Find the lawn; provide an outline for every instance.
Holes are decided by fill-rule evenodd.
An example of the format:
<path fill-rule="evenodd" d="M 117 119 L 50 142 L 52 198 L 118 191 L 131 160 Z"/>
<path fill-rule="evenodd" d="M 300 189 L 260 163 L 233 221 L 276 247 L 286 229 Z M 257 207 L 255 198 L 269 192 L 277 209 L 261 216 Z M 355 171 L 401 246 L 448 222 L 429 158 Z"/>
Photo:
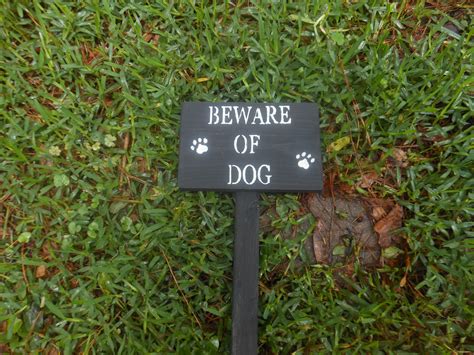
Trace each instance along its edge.
<path fill-rule="evenodd" d="M 27 353 L 222 353 L 230 350 L 233 223 L 234 202 L 231 194 L 182 192 L 177 188 L 178 137 L 181 103 L 189 101 L 314 102 L 320 105 L 326 195 L 388 200 L 403 208 L 402 242 L 385 253 L 385 261 L 374 267 L 365 267 L 356 258 L 328 265 L 312 263 L 303 246 L 318 223 L 305 206 L 310 194 L 261 195 L 261 212 L 267 223 L 260 236 L 259 352 L 280 354 L 380 352 L 460 353 L 474 351 L 473 156 L 473 6 L 467 1 L 322 1 L 310 2 L 244 1 L 203 3 L 194 1 L 3 1 L 0 21 L 0 352 Z M 296 237 L 285 238 L 289 230 Z"/>

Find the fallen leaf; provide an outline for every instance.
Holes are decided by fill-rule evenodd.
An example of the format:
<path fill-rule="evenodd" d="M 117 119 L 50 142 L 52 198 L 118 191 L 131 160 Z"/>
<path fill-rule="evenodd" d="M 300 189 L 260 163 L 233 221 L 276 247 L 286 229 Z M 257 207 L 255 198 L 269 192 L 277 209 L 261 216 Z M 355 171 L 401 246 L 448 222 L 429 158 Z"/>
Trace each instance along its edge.
<path fill-rule="evenodd" d="M 336 245 L 333 250 L 332 253 L 333 255 L 338 256 L 344 256 L 346 252 L 346 247 L 343 245 Z"/>
<path fill-rule="evenodd" d="M 135 162 L 137 166 L 137 170 L 142 174 L 146 173 L 148 169 L 147 168 L 147 163 L 145 159 L 141 157 L 137 157 L 135 160 Z"/>
<path fill-rule="evenodd" d="M 327 151 L 330 152 L 334 151 L 335 152 L 339 151 L 350 143 L 351 140 L 349 136 L 345 136 L 343 137 L 338 139 L 334 141 L 328 146 Z"/>
<path fill-rule="evenodd" d="M 43 243 L 40 253 L 41 257 L 44 261 L 49 261 L 52 259 L 52 255 L 54 255 L 54 251 L 56 251 L 59 249 L 59 245 L 54 242 L 46 241 L 48 242 Z"/>
<path fill-rule="evenodd" d="M 149 33 L 145 33 L 144 36 L 144 38 L 145 42 L 149 42 L 153 37 L 154 36 L 153 34 L 148 32 Z"/>
<path fill-rule="evenodd" d="M 362 176 L 360 181 L 358 185 L 359 185 L 359 187 L 366 189 L 371 187 L 377 180 L 378 178 L 378 174 L 374 171 L 372 171 Z"/>
<path fill-rule="evenodd" d="M 353 195 L 355 191 L 355 186 L 344 183 L 339 183 L 336 187 L 336 189 L 335 190 L 342 195 L 349 196 Z"/>
<path fill-rule="evenodd" d="M 330 35 L 331 39 L 337 44 L 339 45 L 343 45 L 345 41 L 345 39 L 344 35 L 340 32 L 331 32 Z"/>
<path fill-rule="evenodd" d="M 404 150 L 397 148 L 396 147 L 393 151 L 393 157 L 397 166 L 402 167 L 404 168 L 408 166 L 408 158 L 406 153 Z"/>
<path fill-rule="evenodd" d="M 110 209 L 109 209 L 112 214 L 116 214 L 125 207 L 127 206 L 127 203 L 122 201 L 117 201 L 119 202 L 114 202 L 110 205 Z"/>
<path fill-rule="evenodd" d="M 397 257 L 402 251 L 398 248 L 394 246 L 390 246 L 382 251 L 382 256 L 389 259 Z"/>
<path fill-rule="evenodd" d="M 56 174 L 58 175 L 54 175 L 54 183 L 55 187 L 69 186 L 70 181 L 67 175 L 63 174 Z"/>
<path fill-rule="evenodd" d="M 197 79 L 197 83 L 205 82 L 211 80 L 207 77 L 202 77 Z"/>
<path fill-rule="evenodd" d="M 79 285 L 79 281 L 76 279 L 72 279 L 70 282 L 70 287 L 73 288 L 77 288 Z"/>
<path fill-rule="evenodd" d="M 379 245 L 383 248 L 387 248 L 392 246 L 393 242 L 392 237 L 393 231 L 401 227 L 402 223 L 403 214 L 403 210 L 401 206 L 395 205 L 393 209 L 389 212 L 387 216 L 377 222 L 374 227 L 375 232 L 379 235 Z"/>
<path fill-rule="evenodd" d="M 21 243 L 28 243 L 31 237 L 31 233 L 29 232 L 22 232 L 18 237 L 18 242 Z"/>
<path fill-rule="evenodd" d="M 47 353 L 47 355 L 59 355 L 62 353 L 58 350 L 53 346 L 51 346 Z"/>
<path fill-rule="evenodd" d="M 406 285 L 407 279 L 407 275 L 403 275 L 405 276 L 401 279 L 400 283 L 400 287 L 404 287 Z"/>
<path fill-rule="evenodd" d="M 380 206 L 377 206 L 372 209 L 372 217 L 373 217 L 375 221 L 379 221 L 381 218 L 385 217 L 387 213 L 386 212 L 384 208 Z"/>
<path fill-rule="evenodd" d="M 45 277 L 47 273 L 47 269 L 45 265 L 41 265 L 37 267 L 35 275 L 38 278 L 43 278 Z"/>
<path fill-rule="evenodd" d="M 372 209 L 379 207 L 383 209 L 385 213 L 383 214 L 385 215 L 392 210 L 395 205 L 395 204 L 392 200 L 388 199 L 376 198 L 366 198 L 364 199 Z M 375 221 L 378 221 L 378 219 L 374 217 Z M 378 211 L 381 212 L 381 210 Z"/>

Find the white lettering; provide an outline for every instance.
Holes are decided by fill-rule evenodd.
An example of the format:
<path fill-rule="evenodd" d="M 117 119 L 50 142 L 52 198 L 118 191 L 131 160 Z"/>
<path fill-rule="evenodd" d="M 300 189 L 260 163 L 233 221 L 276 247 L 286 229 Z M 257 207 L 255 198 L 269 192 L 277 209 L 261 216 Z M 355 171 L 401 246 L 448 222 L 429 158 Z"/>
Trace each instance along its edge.
<path fill-rule="evenodd" d="M 218 124 L 219 122 L 219 117 L 218 112 L 219 114 L 219 108 L 215 106 L 209 106 L 210 112 L 209 123 L 207 124 Z M 213 122 L 213 117 L 215 117 L 215 122 Z"/>
<path fill-rule="evenodd" d="M 230 118 L 230 113 L 232 109 L 232 107 L 230 106 L 222 106 L 222 124 L 227 124 L 231 125 L 232 124 L 232 120 Z M 228 122 L 227 120 L 228 118 Z"/>
<path fill-rule="evenodd" d="M 228 165 L 229 167 L 229 180 L 227 184 L 230 185 L 234 185 L 239 183 L 241 179 L 241 171 L 239 167 L 235 165 Z M 233 168 L 235 168 L 238 174 L 238 178 L 237 178 L 234 183 L 232 180 L 232 174 Z"/>
<path fill-rule="evenodd" d="M 286 105 L 287 106 L 280 106 L 281 120 L 281 124 L 291 124 L 291 118 L 289 118 L 289 114 L 290 106 Z M 285 118 L 288 118 L 288 121 L 285 121 Z"/>
<path fill-rule="evenodd" d="M 236 123 L 239 124 L 242 117 L 243 117 L 243 123 L 246 124 L 247 124 L 248 120 L 250 114 L 251 106 L 247 106 L 247 112 L 245 112 L 245 108 L 241 108 L 240 112 L 238 112 L 239 107 L 237 106 L 233 106 L 234 112 L 236 119 Z"/>
<path fill-rule="evenodd" d="M 270 182 L 272 175 L 265 175 L 266 179 L 265 183 L 262 179 L 262 169 L 265 168 L 266 168 L 268 173 L 270 173 L 270 165 L 264 164 L 260 166 L 258 170 L 258 179 L 262 185 L 268 185 Z"/>
<path fill-rule="evenodd" d="M 244 154 L 247 150 L 247 140 L 246 136 L 242 135 L 237 135 L 234 140 L 234 150 L 239 154 Z M 240 151 L 239 152 L 238 145 L 239 137 L 241 137 L 243 138 L 244 146 L 242 150 Z"/>
<path fill-rule="evenodd" d="M 260 109 L 258 108 L 256 108 L 254 117 L 252 123 L 253 124 L 257 124 L 255 123 L 257 119 L 260 120 L 260 124 L 262 125 L 265 124 L 263 120 L 262 114 Z"/>
<path fill-rule="evenodd" d="M 209 119 L 208 124 L 220 124 L 224 125 L 241 124 L 247 125 L 248 124 L 256 125 L 257 124 L 261 125 L 270 124 L 291 124 L 292 119 L 289 115 L 290 107 L 289 105 L 265 105 L 265 111 L 258 107 L 255 108 L 251 106 L 242 107 L 236 106 L 211 106 L 209 108 Z"/>
<path fill-rule="evenodd" d="M 250 164 L 249 164 L 245 166 L 243 170 L 243 179 L 246 185 L 253 185 L 255 182 L 257 177 L 256 176 L 256 171 L 254 167 Z M 250 168 L 251 168 L 252 174 L 252 178 L 249 183 L 249 181 L 247 181 L 247 169 Z"/>
<path fill-rule="evenodd" d="M 250 154 L 254 154 L 254 147 L 257 147 L 260 139 L 260 135 L 250 135 Z"/>
<path fill-rule="evenodd" d="M 234 185 L 239 184 L 242 180 L 247 185 L 251 185 L 256 184 L 257 180 L 263 185 L 268 185 L 271 181 L 272 175 L 270 175 L 271 169 L 270 165 L 266 164 L 261 165 L 257 170 L 253 165 L 249 164 L 245 165 L 243 169 L 236 165 L 229 164 L 229 176 L 228 185 Z M 236 176 L 233 176 L 235 172 Z"/>
<path fill-rule="evenodd" d="M 270 119 L 271 118 L 274 123 L 276 124 L 280 123 L 275 119 L 274 115 L 275 116 L 277 110 L 276 109 L 274 106 L 266 106 L 267 121 L 266 124 L 271 124 Z"/>

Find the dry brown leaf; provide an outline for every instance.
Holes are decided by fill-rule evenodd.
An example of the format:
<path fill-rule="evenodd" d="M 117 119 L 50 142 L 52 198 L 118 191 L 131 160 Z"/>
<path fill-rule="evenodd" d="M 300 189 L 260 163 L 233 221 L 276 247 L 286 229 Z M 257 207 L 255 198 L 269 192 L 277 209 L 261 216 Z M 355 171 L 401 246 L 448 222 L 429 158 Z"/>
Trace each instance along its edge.
<path fill-rule="evenodd" d="M 73 288 L 77 288 L 79 285 L 79 281 L 76 279 L 72 279 L 70 282 L 70 287 Z"/>
<path fill-rule="evenodd" d="M 353 194 L 355 190 L 354 188 L 355 187 L 345 183 L 340 183 L 339 185 L 338 183 L 337 189 L 336 187 L 337 192 L 343 195 L 349 196 Z"/>
<path fill-rule="evenodd" d="M 408 157 L 405 151 L 401 149 L 397 148 L 396 147 L 393 151 L 393 157 L 397 166 L 404 168 L 408 166 Z"/>
<path fill-rule="evenodd" d="M 365 200 L 371 208 L 381 207 L 382 208 L 388 213 L 394 206 L 395 204 L 392 200 L 388 199 L 376 198 L 367 198 L 363 200 Z"/>
<path fill-rule="evenodd" d="M 393 245 L 392 235 L 393 231 L 401 227 L 402 223 L 403 214 L 403 210 L 401 206 L 395 205 L 393 209 L 389 212 L 387 216 L 377 222 L 374 227 L 375 232 L 379 235 L 379 244 L 382 248 L 386 248 Z"/>
<path fill-rule="evenodd" d="M 110 107 L 113 103 L 113 99 L 109 97 L 105 97 L 103 103 L 106 107 Z"/>
<path fill-rule="evenodd" d="M 137 157 L 135 160 L 135 162 L 137 166 L 137 170 L 142 174 L 146 173 L 148 169 L 147 168 L 147 163 L 145 159 L 141 157 Z"/>
<path fill-rule="evenodd" d="M 59 355 L 62 353 L 58 350 L 57 350 L 55 346 L 51 346 L 47 353 L 47 355 Z"/>
<path fill-rule="evenodd" d="M 52 259 L 52 255 L 54 255 L 54 251 L 56 251 L 59 249 L 59 245 L 57 243 L 49 241 L 47 241 L 42 245 L 41 249 L 40 254 L 43 260 L 45 261 L 49 261 Z"/>
<path fill-rule="evenodd" d="M 407 279 L 407 275 L 403 275 L 405 276 L 401 279 L 400 283 L 400 287 L 404 287 L 406 285 Z"/>
<path fill-rule="evenodd" d="M 82 62 L 86 65 L 90 65 L 97 57 L 101 56 L 101 53 L 99 48 L 98 47 L 94 48 L 85 44 L 81 45 L 80 50 L 82 58 Z"/>
<path fill-rule="evenodd" d="M 145 42 L 149 42 L 153 37 L 154 35 L 151 33 L 146 33 L 145 32 L 144 37 Z"/>
<path fill-rule="evenodd" d="M 372 217 L 373 217 L 375 221 L 379 221 L 381 218 L 385 217 L 387 213 L 386 212 L 384 208 L 380 206 L 377 206 L 372 209 Z"/>
<path fill-rule="evenodd" d="M 371 187 L 378 179 L 378 174 L 374 171 L 372 171 L 362 176 L 360 181 L 358 185 L 362 188 L 367 189 Z"/>
<path fill-rule="evenodd" d="M 41 265 L 37 267 L 35 275 L 38 278 L 43 278 L 45 277 L 47 273 L 47 269 L 45 265 Z"/>

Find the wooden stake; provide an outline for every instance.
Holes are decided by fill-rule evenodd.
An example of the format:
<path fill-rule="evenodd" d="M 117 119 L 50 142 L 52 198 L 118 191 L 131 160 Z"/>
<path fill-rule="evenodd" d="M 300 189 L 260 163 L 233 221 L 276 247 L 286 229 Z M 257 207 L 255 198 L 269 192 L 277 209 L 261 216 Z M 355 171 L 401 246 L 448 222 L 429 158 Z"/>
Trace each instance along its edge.
<path fill-rule="evenodd" d="M 233 276 L 232 319 L 232 355 L 252 355 L 257 354 L 258 332 L 258 292 L 259 270 L 259 196 L 258 192 L 253 191 L 235 192 L 235 232 L 234 243 Z"/>

